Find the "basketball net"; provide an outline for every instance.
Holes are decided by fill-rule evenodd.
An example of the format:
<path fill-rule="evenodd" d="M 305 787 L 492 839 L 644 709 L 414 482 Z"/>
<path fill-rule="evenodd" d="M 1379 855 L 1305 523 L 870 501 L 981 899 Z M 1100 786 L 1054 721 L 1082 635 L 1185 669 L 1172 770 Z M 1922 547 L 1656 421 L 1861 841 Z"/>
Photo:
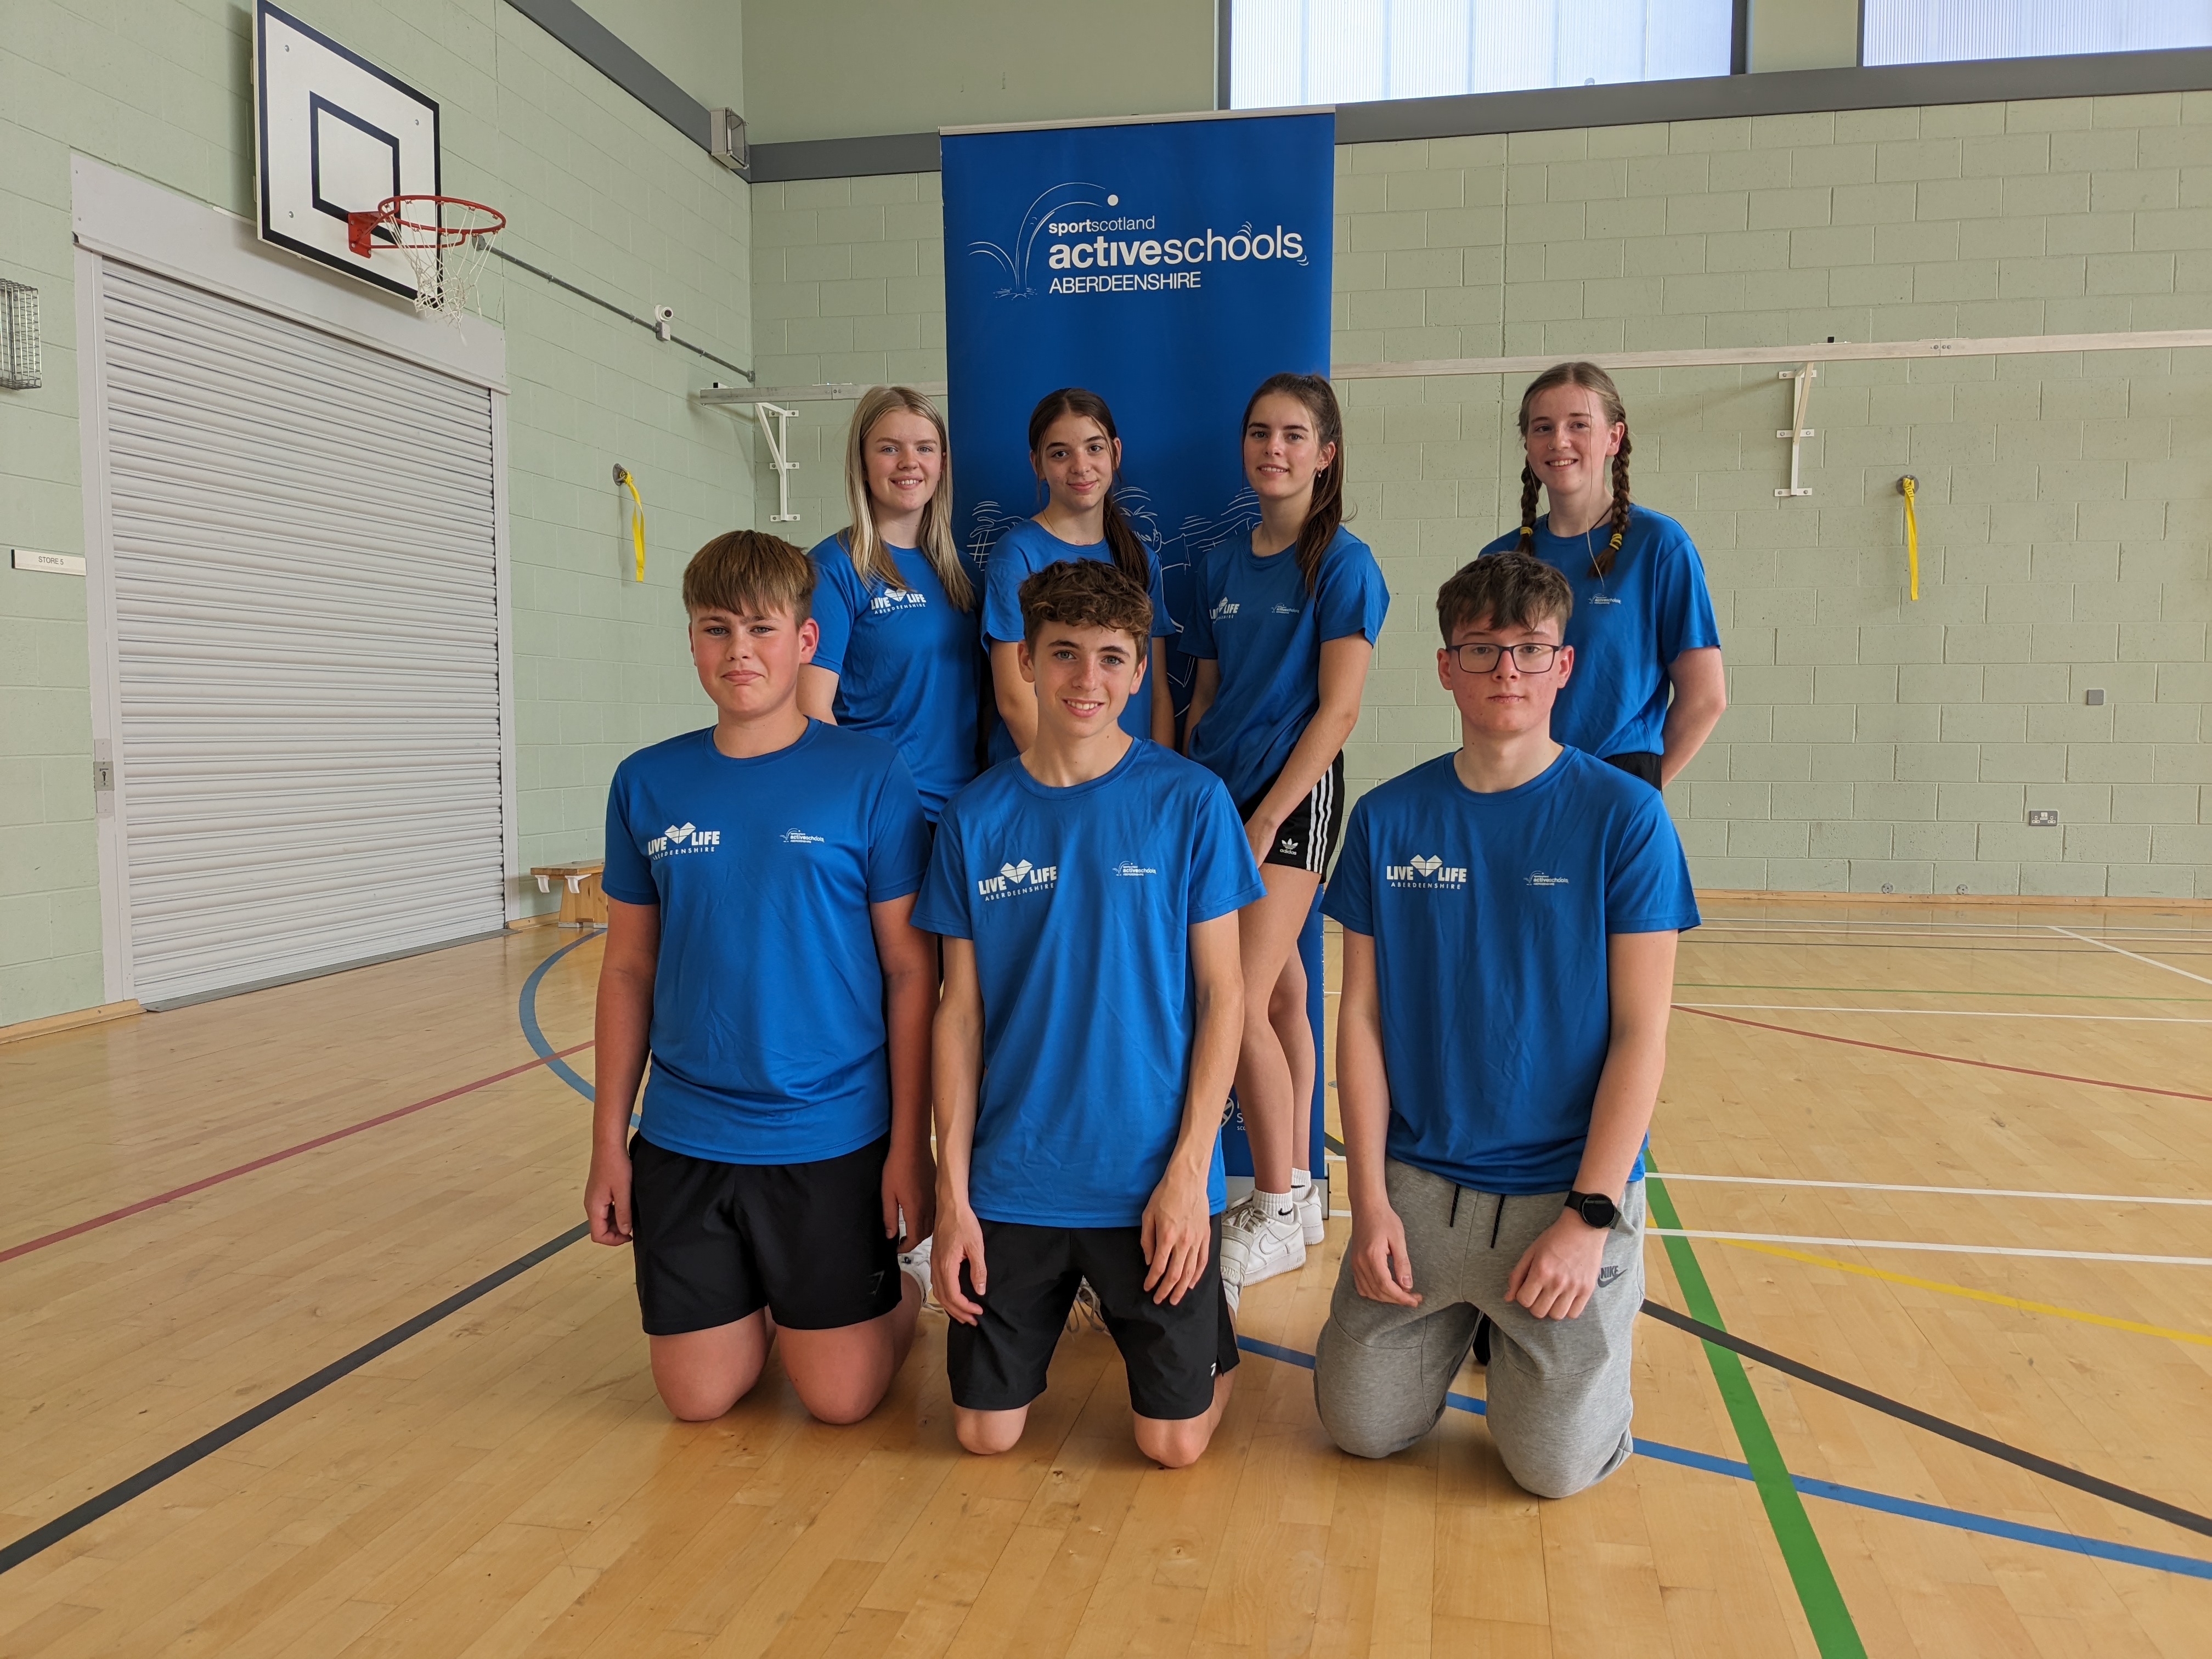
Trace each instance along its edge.
<path fill-rule="evenodd" d="M 475 306 L 480 279 L 489 256 L 491 239 L 505 228 L 505 216 L 495 209 L 459 198 L 416 195 L 387 198 L 375 210 L 349 213 L 349 246 L 358 257 L 369 258 L 381 252 L 396 252 L 406 260 L 413 276 L 415 309 L 422 316 L 441 316 L 457 325 Z"/>

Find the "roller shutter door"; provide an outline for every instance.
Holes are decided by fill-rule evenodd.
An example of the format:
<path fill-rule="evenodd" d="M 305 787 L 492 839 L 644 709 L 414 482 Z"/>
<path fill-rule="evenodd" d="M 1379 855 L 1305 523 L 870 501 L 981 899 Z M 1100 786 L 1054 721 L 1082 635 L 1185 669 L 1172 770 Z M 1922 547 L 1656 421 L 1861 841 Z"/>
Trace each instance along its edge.
<path fill-rule="evenodd" d="M 340 965 L 501 928 L 505 887 L 490 394 L 202 291 L 106 260 L 101 263 L 103 356 L 118 689 L 118 738 L 135 995 L 149 1005 Z"/>

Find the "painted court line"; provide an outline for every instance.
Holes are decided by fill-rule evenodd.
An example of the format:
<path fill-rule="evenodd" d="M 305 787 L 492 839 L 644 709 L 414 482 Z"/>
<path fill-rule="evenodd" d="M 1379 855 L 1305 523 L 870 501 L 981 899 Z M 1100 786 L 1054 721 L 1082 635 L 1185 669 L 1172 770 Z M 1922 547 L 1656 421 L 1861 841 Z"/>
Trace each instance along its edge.
<path fill-rule="evenodd" d="M 1857 985 L 1846 987 L 1794 985 L 1766 982 L 1689 981 L 1677 980 L 1674 989 L 1748 988 L 1811 994 L 1957 995 L 1962 989 L 1958 987 L 1932 988 Z M 1970 994 L 1986 999 L 2030 999 L 2073 1000 L 2121 1000 L 2147 1003 L 2212 1003 L 2212 997 L 2012 991 L 1972 988 Z"/>
<path fill-rule="evenodd" d="M 2212 985 L 2212 978 L 2177 967 L 2171 963 L 2124 949 L 2107 941 L 2052 925 L 2051 932 L 2089 944 L 2203 984 Z"/>
<path fill-rule="evenodd" d="M 1793 1474 L 1793 1485 L 1804 1495 L 1980 1534 L 2212 1581 L 2212 1561 L 2057 1531 Z M 1638 1437 L 1632 1441 L 1635 1455 L 1745 1481 L 1753 1479 L 1749 1464 L 1741 1461 Z M 1239 1347 L 1255 1355 L 1311 1370 L 1312 1355 L 1256 1339 L 1239 1336 Z M 1484 1401 L 1455 1391 L 1446 1395 L 1449 1407 L 1480 1416 L 1486 1413 Z"/>
<path fill-rule="evenodd" d="M 2131 1092 L 2202 1101 L 2212 1102 L 2212 1095 L 2114 1080 L 2089 1078 L 1927 1051 L 1753 1021 L 1702 1008 L 1686 1008 L 1699 1018 L 1819 1041 L 1965 1066 Z"/>
<path fill-rule="evenodd" d="M 1884 1270 L 1779 1246 L 1738 1241 L 1731 1247 L 1856 1275 L 2078 1322 L 2212 1348 L 2212 1335 L 2162 1327 L 2080 1310 Z"/>
<path fill-rule="evenodd" d="M 1863 1249 L 1902 1250 L 1990 1256 L 2083 1261 L 2168 1266 L 2212 1267 L 2212 1257 L 2064 1250 L 2022 1247 L 1973 1245 L 1914 1241 L 1873 1240 L 1844 1237 L 1692 1230 L 1654 1226 L 1647 1230 L 1656 1236 L 1733 1243 L 1809 1245 Z"/>
<path fill-rule="evenodd" d="M 2197 1206 L 2212 1206 L 2212 1197 L 2197 1197 L 2078 1193 L 2034 1189 L 1995 1189 L 1965 1187 L 1790 1178 L 1669 1171 L 1666 1178 L 1671 1182 L 1689 1182 L 1707 1183 L 1928 1194 L 1957 1196 Z"/>
<path fill-rule="evenodd" d="M 38 1237 L 0 1250 L 0 1264 L 371 1129 L 545 1066 L 561 1066 L 557 1054 L 544 1050 L 540 1057 L 293 1146 Z M 557 1053 L 569 1055 L 592 1046 L 588 1041 Z"/>
<path fill-rule="evenodd" d="M 2042 1012 L 1847 1006 L 1843 1006 L 1676 1002 L 1671 1006 L 1688 1012 L 1716 1009 L 1846 1014 L 1900 1015 L 1949 1018 L 1981 1018 L 2013 1019 L 2175 1024 L 2212 1026 L 2212 1018 L 2164 1017 Z"/>

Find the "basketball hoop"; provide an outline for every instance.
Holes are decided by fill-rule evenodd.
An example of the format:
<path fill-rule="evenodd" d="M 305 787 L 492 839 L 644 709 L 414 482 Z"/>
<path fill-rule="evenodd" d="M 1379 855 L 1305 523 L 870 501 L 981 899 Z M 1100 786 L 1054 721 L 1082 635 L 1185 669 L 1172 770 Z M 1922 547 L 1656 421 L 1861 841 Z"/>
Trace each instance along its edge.
<path fill-rule="evenodd" d="M 349 247 L 358 258 L 393 248 L 407 259 L 415 278 L 415 307 L 421 315 L 440 314 L 457 324 L 472 304 L 481 272 L 489 257 L 491 238 L 503 229 L 507 220 L 498 210 L 464 198 L 432 195 L 402 195 L 387 198 L 373 211 L 359 210 L 348 213 Z"/>

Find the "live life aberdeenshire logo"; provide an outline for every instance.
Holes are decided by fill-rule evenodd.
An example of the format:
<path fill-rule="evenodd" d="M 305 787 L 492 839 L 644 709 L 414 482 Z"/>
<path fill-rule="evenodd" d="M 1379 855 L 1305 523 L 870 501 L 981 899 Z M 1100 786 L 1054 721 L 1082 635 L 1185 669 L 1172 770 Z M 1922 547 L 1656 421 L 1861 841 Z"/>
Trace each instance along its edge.
<path fill-rule="evenodd" d="M 1054 295 L 1194 290 L 1200 289 L 1207 269 L 1282 260 L 1307 264 L 1304 232 L 1282 226 L 1256 226 L 1248 221 L 1226 232 L 1214 226 L 1170 228 L 1172 234 L 1161 237 L 1158 215 L 1121 211 L 1121 196 L 1097 184 L 1069 180 L 1042 193 L 1030 204 L 1011 246 L 980 241 L 970 244 L 969 254 L 996 260 L 1007 279 L 998 296 L 1024 299 L 1037 293 L 1036 275 L 1046 273 L 1044 290 Z"/>
<path fill-rule="evenodd" d="M 986 902 L 1049 890 L 1056 884 L 1057 866 L 1038 866 L 1025 859 L 1003 864 L 999 873 L 978 878 L 976 884 L 979 896 Z"/>
<path fill-rule="evenodd" d="M 680 826 L 669 825 L 660 836 L 649 839 L 645 851 L 649 860 L 718 850 L 720 839 L 720 831 L 699 830 L 691 822 Z"/>
<path fill-rule="evenodd" d="M 1437 855 L 1415 855 L 1401 863 L 1385 865 L 1385 880 L 1395 890 L 1442 891 L 1464 890 L 1469 875 L 1467 867 L 1446 866 Z"/>

